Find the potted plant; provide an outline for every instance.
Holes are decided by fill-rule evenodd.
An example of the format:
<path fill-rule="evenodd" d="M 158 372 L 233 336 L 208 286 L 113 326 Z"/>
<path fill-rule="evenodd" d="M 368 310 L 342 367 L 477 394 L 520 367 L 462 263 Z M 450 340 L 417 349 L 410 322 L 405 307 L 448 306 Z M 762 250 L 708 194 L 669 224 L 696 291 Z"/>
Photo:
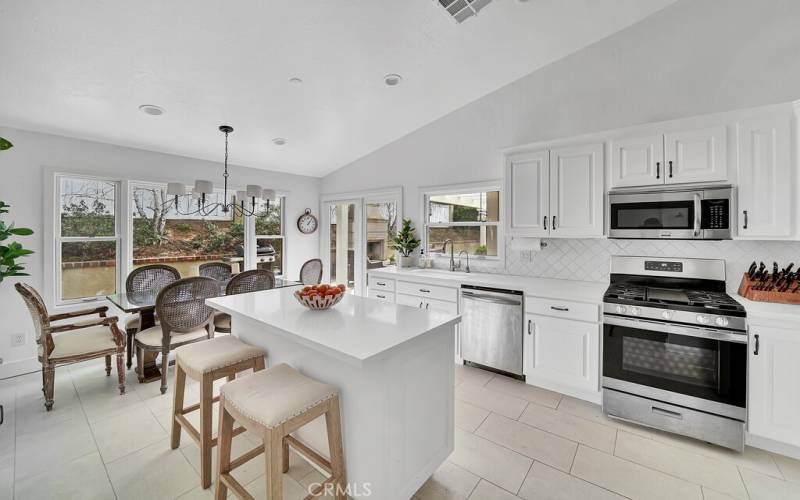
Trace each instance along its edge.
<path fill-rule="evenodd" d="M 485 259 L 487 255 L 488 251 L 487 246 L 485 245 L 480 245 L 476 248 L 475 253 L 479 260 L 480 259 Z"/>
<path fill-rule="evenodd" d="M 400 254 L 397 260 L 398 268 L 414 267 L 413 257 L 411 257 L 411 253 L 421 244 L 414 236 L 415 229 L 411 226 L 412 222 L 410 219 L 404 219 L 402 223 L 402 229 L 392 238 L 392 247 Z"/>

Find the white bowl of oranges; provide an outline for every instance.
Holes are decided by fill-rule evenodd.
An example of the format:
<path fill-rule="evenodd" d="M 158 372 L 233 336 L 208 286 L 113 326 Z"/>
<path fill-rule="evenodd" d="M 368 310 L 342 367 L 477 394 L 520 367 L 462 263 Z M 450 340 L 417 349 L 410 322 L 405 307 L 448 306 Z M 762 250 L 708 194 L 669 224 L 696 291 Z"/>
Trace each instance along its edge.
<path fill-rule="evenodd" d="M 319 285 L 307 286 L 300 290 L 294 292 L 294 296 L 301 304 L 310 309 L 317 310 L 321 310 L 328 309 L 340 302 L 345 294 L 346 286 L 342 284 L 338 285 L 320 284 Z"/>

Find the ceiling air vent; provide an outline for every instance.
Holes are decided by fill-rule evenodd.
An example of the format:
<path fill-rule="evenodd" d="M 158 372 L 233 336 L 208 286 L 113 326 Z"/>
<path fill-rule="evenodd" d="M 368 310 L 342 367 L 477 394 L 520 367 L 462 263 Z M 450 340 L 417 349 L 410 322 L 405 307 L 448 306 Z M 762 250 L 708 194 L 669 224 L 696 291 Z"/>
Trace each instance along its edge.
<path fill-rule="evenodd" d="M 459 23 L 460 23 L 470 17 L 477 15 L 478 12 L 491 2 L 491 0 L 437 0 L 440 5 L 447 11 L 449 15 Z"/>

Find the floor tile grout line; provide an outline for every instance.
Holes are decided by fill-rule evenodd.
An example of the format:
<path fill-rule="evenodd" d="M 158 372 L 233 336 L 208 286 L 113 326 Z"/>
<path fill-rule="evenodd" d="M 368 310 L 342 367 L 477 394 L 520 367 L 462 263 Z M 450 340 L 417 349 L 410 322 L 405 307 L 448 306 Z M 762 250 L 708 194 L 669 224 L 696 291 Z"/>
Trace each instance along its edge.
<path fill-rule="evenodd" d="M 748 498 L 752 498 L 748 486 L 747 488 L 747 483 L 744 479 L 741 469 L 737 466 L 736 468 L 743 485 L 748 496 Z"/>
<path fill-rule="evenodd" d="M 519 497 L 520 496 L 519 494 L 528 478 L 537 460 L 532 460 L 530 465 L 526 473 L 520 486 L 515 494 L 515 495 Z"/>

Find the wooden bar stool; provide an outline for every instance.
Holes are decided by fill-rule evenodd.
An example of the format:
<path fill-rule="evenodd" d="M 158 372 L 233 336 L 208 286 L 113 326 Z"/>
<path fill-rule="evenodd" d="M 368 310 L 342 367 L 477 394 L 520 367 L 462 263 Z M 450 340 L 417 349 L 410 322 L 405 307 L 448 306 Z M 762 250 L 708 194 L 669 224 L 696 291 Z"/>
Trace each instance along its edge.
<path fill-rule="evenodd" d="M 336 388 L 305 376 L 285 363 L 272 368 L 225 384 L 220 389 L 219 443 L 215 499 L 222 500 L 226 499 L 228 487 L 241 499 L 253 498 L 231 474 L 232 470 L 263 453 L 266 458 L 266 482 L 267 500 L 282 500 L 282 474 L 288 471 L 290 446 L 306 459 L 328 473 L 329 477 L 307 496 L 306 500 L 314 498 L 328 485 L 333 485 L 335 498 L 339 500 L 346 500 L 346 477 L 342 444 L 339 396 Z M 330 457 L 329 461 L 289 434 L 325 414 Z M 231 451 L 234 420 L 263 439 L 263 444 L 231 461 Z"/>
<path fill-rule="evenodd" d="M 201 484 L 204 489 L 211 485 L 211 467 L 212 447 L 217 444 L 218 438 L 212 438 L 212 414 L 213 402 L 218 401 L 219 397 L 213 397 L 213 381 L 223 378 L 233 381 L 237 373 L 253 368 L 254 372 L 265 368 L 264 352 L 257 348 L 246 344 L 232 336 L 225 336 L 183 346 L 175 350 L 176 359 L 174 397 L 171 432 L 171 449 L 177 449 L 180 444 L 181 430 L 183 429 L 193 438 L 200 448 L 201 456 Z M 185 383 L 187 375 L 201 383 L 200 402 L 184 408 L 184 399 Z M 200 430 L 196 429 L 184 415 L 200 409 Z M 233 432 L 234 436 L 246 431 L 244 427 L 239 427 Z"/>

